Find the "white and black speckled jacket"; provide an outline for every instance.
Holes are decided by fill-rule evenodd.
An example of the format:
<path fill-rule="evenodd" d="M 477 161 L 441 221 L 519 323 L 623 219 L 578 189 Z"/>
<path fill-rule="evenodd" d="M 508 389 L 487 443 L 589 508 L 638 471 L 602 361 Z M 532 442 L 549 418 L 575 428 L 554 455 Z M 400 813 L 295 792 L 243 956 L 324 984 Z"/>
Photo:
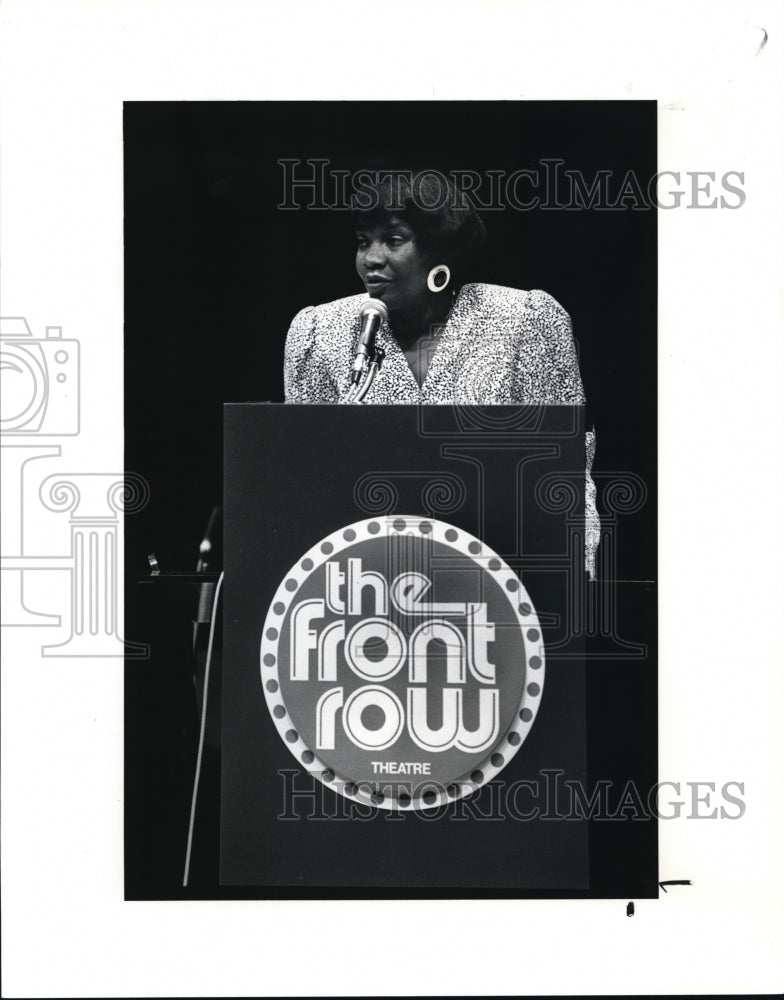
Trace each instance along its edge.
<path fill-rule="evenodd" d="M 554 298 L 542 290 L 525 291 L 501 286 L 474 283 L 464 285 L 456 296 L 445 325 L 422 348 L 430 352 L 430 363 L 421 388 L 386 321 L 380 327 L 376 341 L 386 352 L 385 360 L 364 402 L 372 404 L 567 405 L 586 403 L 569 316 Z M 286 343 L 284 367 L 285 396 L 288 403 L 340 403 L 349 392 L 351 371 L 360 325 L 360 310 L 368 295 L 359 294 L 301 310 L 292 321 Z M 586 433 L 586 569 L 593 578 L 599 535 L 599 520 L 595 502 L 596 488 L 590 475 L 595 447 L 595 437 L 592 429 Z"/>

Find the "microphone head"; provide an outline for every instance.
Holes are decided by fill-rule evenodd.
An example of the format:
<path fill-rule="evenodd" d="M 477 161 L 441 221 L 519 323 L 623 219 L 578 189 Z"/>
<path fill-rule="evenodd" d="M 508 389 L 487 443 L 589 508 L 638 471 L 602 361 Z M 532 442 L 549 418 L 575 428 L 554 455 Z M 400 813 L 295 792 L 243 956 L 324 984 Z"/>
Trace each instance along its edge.
<path fill-rule="evenodd" d="M 382 320 L 388 320 L 388 309 L 384 302 L 379 299 L 373 298 L 369 298 L 362 306 L 360 315 L 363 319 L 367 316 L 373 313 L 377 313 Z"/>

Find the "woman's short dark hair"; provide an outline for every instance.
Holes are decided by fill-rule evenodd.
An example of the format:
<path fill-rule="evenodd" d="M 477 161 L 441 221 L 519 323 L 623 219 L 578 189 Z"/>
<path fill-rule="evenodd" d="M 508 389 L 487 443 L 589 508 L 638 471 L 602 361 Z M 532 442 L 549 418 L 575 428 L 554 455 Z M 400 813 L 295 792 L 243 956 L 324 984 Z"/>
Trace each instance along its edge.
<path fill-rule="evenodd" d="M 418 247 L 434 259 L 434 263 L 446 263 L 451 267 L 455 284 L 459 285 L 472 277 L 471 273 L 483 254 L 486 246 L 487 236 L 484 224 L 466 195 L 457 189 L 452 180 L 439 171 L 425 170 L 416 174 L 400 171 L 383 173 L 378 179 L 355 185 L 351 209 L 352 220 L 356 229 L 382 224 L 393 217 L 403 220 L 413 229 Z M 362 181 L 372 176 L 365 174 Z"/>

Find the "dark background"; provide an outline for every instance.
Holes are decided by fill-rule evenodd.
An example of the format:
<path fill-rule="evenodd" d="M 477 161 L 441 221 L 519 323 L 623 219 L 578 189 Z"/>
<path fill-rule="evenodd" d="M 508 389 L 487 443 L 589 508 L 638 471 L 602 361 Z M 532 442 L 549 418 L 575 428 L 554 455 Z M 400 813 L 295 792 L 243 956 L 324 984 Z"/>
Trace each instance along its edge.
<path fill-rule="evenodd" d="M 152 492 L 149 507 L 126 520 L 126 638 L 151 644 L 151 660 L 129 663 L 126 675 L 126 892 L 136 898 L 179 895 L 198 721 L 187 657 L 193 596 L 184 584 L 138 585 L 153 550 L 163 570 L 192 569 L 210 509 L 221 500 L 223 401 L 282 400 L 282 347 L 291 318 L 301 307 L 363 291 L 353 267 L 354 239 L 348 212 L 278 211 L 283 195 L 281 158 L 329 158 L 334 169 L 378 168 L 507 170 L 534 169 L 544 157 L 562 158 L 563 169 L 582 170 L 589 184 L 598 170 L 612 170 L 611 192 L 632 169 L 644 187 L 656 169 L 656 102 L 354 102 L 126 103 L 124 118 L 125 250 L 126 468 L 147 477 Z M 598 436 L 597 481 L 620 469 L 641 475 L 649 490 L 643 511 L 622 521 L 617 576 L 624 581 L 654 581 L 656 574 L 656 210 L 550 210 L 483 212 L 490 248 L 477 280 L 523 288 L 543 288 L 559 300 L 572 317 L 589 408 Z M 589 775 L 622 783 L 632 774 L 645 788 L 656 780 L 656 716 L 655 633 L 644 624 L 633 589 L 653 586 L 629 583 L 623 637 L 649 643 L 647 663 L 593 660 L 588 677 Z M 628 894 L 628 875 L 656 850 L 655 824 L 610 823 L 592 850 L 592 889 L 603 895 Z"/>

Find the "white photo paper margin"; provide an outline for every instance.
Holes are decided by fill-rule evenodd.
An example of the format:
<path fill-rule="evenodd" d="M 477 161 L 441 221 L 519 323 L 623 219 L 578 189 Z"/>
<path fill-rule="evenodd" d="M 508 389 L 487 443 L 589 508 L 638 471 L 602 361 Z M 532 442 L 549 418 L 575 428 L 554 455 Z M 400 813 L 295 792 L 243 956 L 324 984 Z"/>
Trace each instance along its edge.
<path fill-rule="evenodd" d="M 159 100 L 656 99 L 658 104 L 660 170 L 743 172 L 745 203 L 735 211 L 661 210 L 659 222 L 660 777 L 676 781 L 742 781 L 746 811 L 738 821 L 680 820 L 660 823 L 660 878 L 691 878 L 693 886 L 637 903 L 634 919 L 625 917 L 625 901 L 123 902 L 123 664 L 111 651 L 65 659 L 42 655 L 41 629 L 5 628 L 2 635 L 3 995 L 16 997 L 257 995 L 745 993 L 778 991 L 782 983 L 782 738 L 779 717 L 784 698 L 781 555 L 783 315 L 784 7 L 772 2 L 608 3 L 403 1 L 394 4 L 113 0 L 7 0 L 0 7 L 0 183 L 0 300 L 3 316 L 24 316 L 37 339 L 52 326 L 81 344 L 81 423 L 57 472 L 113 477 L 123 470 L 123 292 L 122 101 Z M 329 929 L 346 945 L 342 959 L 300 960 Z M 20 514 L 4 461 L 3 519 Z M 69 574 L 53 572 L 46 583 L 57 605 Z"/>

